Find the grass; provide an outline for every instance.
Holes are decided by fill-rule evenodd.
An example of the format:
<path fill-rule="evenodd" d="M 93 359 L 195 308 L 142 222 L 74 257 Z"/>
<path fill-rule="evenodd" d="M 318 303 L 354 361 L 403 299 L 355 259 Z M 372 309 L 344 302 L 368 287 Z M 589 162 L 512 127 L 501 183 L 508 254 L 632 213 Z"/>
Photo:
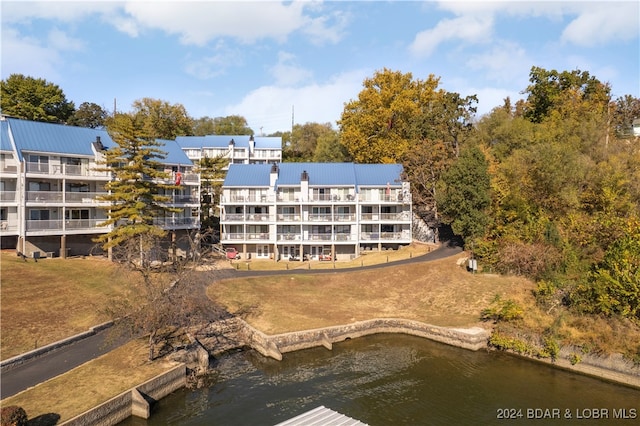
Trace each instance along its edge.
<path fill-rule="evenodd" d="M 109 319 L 101 312 L 111 298 L 121 293 L 130 278 L 124 275 L 114 264 L 103 258 L 43 259 L 35 263 L 32 259 L 26 262 L 16 256 L 14 251 L 2 251 L 0 255 L 1 287 L 1 297 L 0 314 L 2 320 L 0 344 L 0 359 L 4 360 L 84 331 Z"/>
<path fill-rule="evenodd" d="M 47 381 L 11 397 L 2 400 L 2 407 L 14 405 L 24 408 L 30 420 L 40 416 L 53 417 L 59 416 L 59 423 L 68 420 L 94 407 L 127 390 L 152 378 L 164 371 L 168 370 L 174 365 L 166 362 L 147 362 L 147 347 L 144 340 L 135 340 L 111 352 L 74 369 L 67 373 Z"/>
<path fill-rule="evenodd" d="M 533 283 L 522 278 L 470 273 L 455 264 L 460 255 L 441 260 L 382 269 L 351 272 L 338 271 L 334 274 L 306 275 L 295 275 L 238 279 L 219 282 L 208 288 L 208 296 L 226 306 L 231 312 L 248 311 L 247 321 L 264 332 L 271 334 L 343 324 L 379 317 L 393 317 L 411 319 L 442 326 L 471 326 L 480 324 L 480 313 L 498 293 L 507 298 L 523 299 L 533 290 Z"/>

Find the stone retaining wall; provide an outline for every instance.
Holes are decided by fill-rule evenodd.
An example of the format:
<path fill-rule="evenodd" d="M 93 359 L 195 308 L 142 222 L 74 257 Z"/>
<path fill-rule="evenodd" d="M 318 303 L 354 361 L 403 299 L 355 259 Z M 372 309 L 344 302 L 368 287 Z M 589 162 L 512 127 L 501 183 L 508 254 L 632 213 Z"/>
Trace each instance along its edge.
<path fill-rule="evenodd" d="M 486 347 L 487 341 L 490 335 L 489 331 L 478 327 L 468 329 L 450 328 L 434 326 L 415 321 L 389 318 L 356 322 L 351 324 L 275 335 L 269 336 L 244 323 L 246 344 L 265 356 L 280 360 L 283 353 L 321 346 L 331 349 L 333 343 L 368 335 L 383 333 L 395 333 L 412 335 L 471 350 L 476 350 Z"/>
<path fill-rule="evenodd" d="M 186 366 L 181 364 L 168 371 L 157 376 L 144 383 L 121 394 L 88 411 L 60 424 L 62 425 L 73 426 L 110 426 L 118 423 L 133 415 L 144 418 L 149 418 L 152 404 L 176 390 L 186 385 Z"/>

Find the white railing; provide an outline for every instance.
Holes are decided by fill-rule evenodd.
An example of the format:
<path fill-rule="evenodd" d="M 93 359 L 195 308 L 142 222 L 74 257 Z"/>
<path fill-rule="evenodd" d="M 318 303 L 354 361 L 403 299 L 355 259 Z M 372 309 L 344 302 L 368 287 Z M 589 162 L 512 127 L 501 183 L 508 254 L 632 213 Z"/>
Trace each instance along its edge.
<path fill-rule="evenodd" d="M 279 214 L 278 213 L 277 218 L 279 221 L 300 221 L 301 219 L 301 215 L 299 214 Z"/>
<path fill-rule="evenodd" d="M 268 221 L 269 219 L 269 214 L 248 214 L 247 216 L 247 220 L 250 221 Z"/>
<path fill-rule="evenodd" d="M 303 237 L 299 234 L 290 233 L 286 233 L 284 234 L 279 234 L 277 235 L 277 239 L 281 241 L 300 241 Z"/>
<path fill-rule="evenodd" d="M 311 221 L 317 222 L 318 221 L 324 222 L 328 222 L 332 221 L 332 216 L 329 212 L 329 214 L 309 214 L 308 216 L 308 220 Z"/>
<path fill-rule="evenodd" d="M 49 202 L 63 202 L 63 193 L 60 191 L 27 191 L 26 196 L 26 200 L 29 202 L 40 202 L 44 203 Z"/>
<path fill-rule="evenodd" d="M 110 171 L 99 171 L 94 169 L 88 165 L 55 164 L 48 163 L 26 162 L 26 171 L 29 173 L 53 175 L 80 176 L 110 177 Z"/>
<path fill-rule="evenodd" d="M 16 196 L 17 192 L 15 191 L 3 191 L 1 192 L 0 193 L 0 201 L 7 202 L 13 202 L 17 201 Z"/>
<path fill-rule="evenodd" d="M 317 241 L 328 241 L 332 240 L 332 235 L 330 234 L 309 234 L 308 239 L 308 240 Z"/>
<path fill-rule="evenodd" d="M 360 240 L 401 240 L 406 239 L 404 233 L 400 232 L 383 232 L 379 233 L 375 232 L 361 232 L 360 235 Z"/>
<path fill-rule="evenodd" d="M 67 203 L 81 203 L 86 204 L 103 202 L 97 197 L 109 195 L 107 192 L 65 192 L 64 198 Z"/>

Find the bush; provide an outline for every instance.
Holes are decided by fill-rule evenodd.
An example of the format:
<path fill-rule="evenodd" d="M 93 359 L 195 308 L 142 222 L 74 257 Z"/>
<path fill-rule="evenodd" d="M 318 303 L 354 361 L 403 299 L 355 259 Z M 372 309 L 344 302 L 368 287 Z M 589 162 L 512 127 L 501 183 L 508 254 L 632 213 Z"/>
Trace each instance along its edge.
<path fill-rule="evenodd" d="M 27 425 L 28 418 L 26 412 L 22 407 L 14 406 L 10 406 L 1 408 L 1 426 L 23 426 Z"/>
<path fill-rule="evenodd" d="M 496 295 L 491 305 L 480 313 L 483 320 L 492 320 L 496 322 L 501 321 L 512 321 L 522 318 L 524 311 L 516 302 L 510 299 L 502 300 L 501 295 Z"/>

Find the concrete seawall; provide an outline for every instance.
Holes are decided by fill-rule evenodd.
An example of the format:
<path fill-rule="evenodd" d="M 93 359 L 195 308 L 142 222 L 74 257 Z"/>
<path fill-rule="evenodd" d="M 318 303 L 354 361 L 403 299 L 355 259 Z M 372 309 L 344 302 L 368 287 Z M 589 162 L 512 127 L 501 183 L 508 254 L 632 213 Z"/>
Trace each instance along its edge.
<path fill-rule="evenodd" d="M 90 410 L 60 424 L 62 425 L 73 426 L 108 426 L 116 424 L 133 415 L 142 418 L 149 418 L 153 404 L 170 393 L 186 385 L 186 366 L 181 364 L 166 372 L 159 375 L 140 385 L 128 390 Z"/>
<path fill-rule="evenodd" d="M 421 337 L 470 350 L 476 350 L 486 347 L 490 332 L 484 329 L 477 327 L 467 329 L 440 327 L 409 320 L 389 318 L 363 321 L 344 325 L 268 336 L 244 322 L 243 327 L 246 344 L 263 355 L 281 361 L 283 353 L 321 346 L 331 349 L 333 343 L 373 334 L 388 333 L 406 334 Z"/>

